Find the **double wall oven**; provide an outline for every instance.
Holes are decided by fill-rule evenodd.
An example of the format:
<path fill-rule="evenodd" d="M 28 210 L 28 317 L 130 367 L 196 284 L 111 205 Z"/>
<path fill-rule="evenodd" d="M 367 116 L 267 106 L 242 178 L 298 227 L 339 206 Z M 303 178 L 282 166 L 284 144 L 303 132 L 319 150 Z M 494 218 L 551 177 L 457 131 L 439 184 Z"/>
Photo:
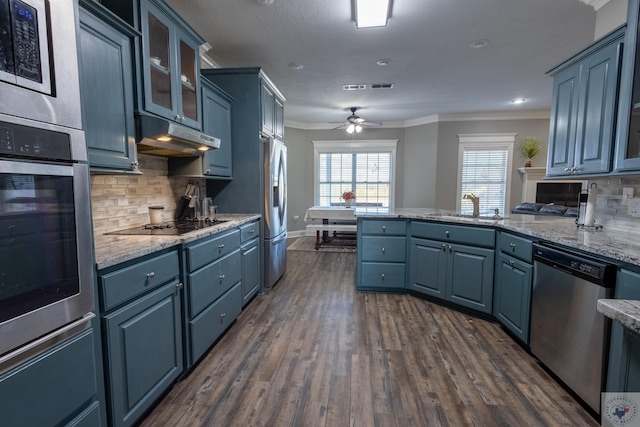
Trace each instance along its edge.
<path fill-rule="evenodd" d="M 69 0 L 0 0 L 0 347 L 0 374 L 27 358 L 90 326 L 90 320 L 93 316 L 93 254 L 89 178 L 85 140 L 81 125 L 79 83 L 76 37 L 78 23 L 77 2 Z"/>

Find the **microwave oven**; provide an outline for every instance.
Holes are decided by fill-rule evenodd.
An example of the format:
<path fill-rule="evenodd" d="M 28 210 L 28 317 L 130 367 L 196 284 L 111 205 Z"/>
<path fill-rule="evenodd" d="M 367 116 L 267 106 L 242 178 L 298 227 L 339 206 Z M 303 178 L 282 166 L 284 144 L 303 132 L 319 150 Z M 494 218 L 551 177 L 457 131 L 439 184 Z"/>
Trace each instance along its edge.
<path fill-rule="evenodd" d="M 77 1 L 69 0 L 0 0 L 0 92 L 2 99 L 0 106 L 0 113 L 41 122 L 82 129 L 81 115 L 77 49 L 78 7 Z"/>

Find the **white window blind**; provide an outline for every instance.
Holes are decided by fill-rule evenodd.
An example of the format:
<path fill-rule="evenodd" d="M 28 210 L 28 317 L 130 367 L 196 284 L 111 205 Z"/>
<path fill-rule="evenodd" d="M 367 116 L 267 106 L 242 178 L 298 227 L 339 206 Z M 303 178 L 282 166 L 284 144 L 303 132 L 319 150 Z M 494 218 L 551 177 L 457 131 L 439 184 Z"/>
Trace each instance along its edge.
<path fill-rule="evenodd" d="M 511 161 L 515 134 L 499 134 L 497 135 L 460 135 L 459 178 L 458 188 L 459 198 L 459 209 L 462 214 L 473 214 L 473 205 L 470 199 L 462 199 L 465 194 L 473 193 L 480 199 L 479 210 L 480 215 L 493 215 L 496 208 L 502 215 L 508 210 L 511 169 Z"/>
<path fill-rule="evenodd" d="M 355 205 L 360 206 L 369 206 L 389 208 L 393 206 L 394 159 L 397 140 L 373 140 L 369 141 L 313 141 L 316 163 L 315 185 L 316 189 L 316 204 L 320 206 L 330 206 L 345 205 L 341 195 L 347 191 L 352 191 L 356 196 Z"/>

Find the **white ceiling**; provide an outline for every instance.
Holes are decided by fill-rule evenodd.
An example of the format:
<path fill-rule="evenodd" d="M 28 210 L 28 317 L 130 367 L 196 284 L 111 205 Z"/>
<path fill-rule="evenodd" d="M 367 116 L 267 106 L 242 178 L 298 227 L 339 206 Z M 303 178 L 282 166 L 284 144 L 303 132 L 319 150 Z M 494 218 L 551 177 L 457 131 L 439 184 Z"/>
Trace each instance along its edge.
<path fill-rule="evenodd" d="M 212 47 L 206 54 L 222 67 L 261 66 L 286 98 L 285 119 L 288 125 L 304 128 L 331 128 L 347 117 L 351 106 L 363 107 L 358 114 L 368 121 L 383 122 L 385 127 L 405 126 L 418 123 L 434 115 L 531 112 L 550 109 L 552 79 L 544 73 L 593 41 L 596 14 L 592 0 L 394 0 L 392 15 L 387 27 L 357 30 L 352 19 L 351 0 L 275 0 L 269 5 L 262 5 L 256 0 L 166 0 L 169 4 L 201 34 Z M 342 84 L 367 84 L 392 82 L 395 88 L 388 90 L 343 91 Z M 479 39 L 488 39 L 487 47 L 472 49 L 469 44 Z M 511 104 L 511 100 L 518 97 L 526 98 L 527 102 L 518 106 Z M 392 60 L 388 66 L 375 65 L 382 58 Z M 304 65 L 301 70 L 290 69 L 290 62 Z"/>

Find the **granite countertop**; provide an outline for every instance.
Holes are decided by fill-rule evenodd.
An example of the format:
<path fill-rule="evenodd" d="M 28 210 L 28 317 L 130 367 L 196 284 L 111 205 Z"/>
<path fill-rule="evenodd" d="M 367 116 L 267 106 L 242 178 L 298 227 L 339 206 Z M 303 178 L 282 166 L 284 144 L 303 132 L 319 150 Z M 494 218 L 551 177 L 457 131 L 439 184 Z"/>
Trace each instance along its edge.
<path fill-rule="evenodd" d="M 519 233 L 558 244 L 589 252 L 596 256 L 601 256 L 638 266 L 640 266 L 640 227 L 635 223 L 610 221 L 603 224 L 603 228 L 599 230 L 578 228 L 575 223 L 575 218 L 518 214 L 511 214 L 506 218 L 501 219 L 461 217 L 452 212 L 436 209 L 403 209 L 387 210 L 376 208 L 356 208 L 356 216 L 363 216 L 417 219 L 429 220 L 480 226 L 489 226 Z"/>
<path fill-rule="evenodd" d="M 243 224 L 259 219 L 262 215 L 256 214 L 220 214 L 219 219 L 228 221 L 220 224 L 177 236 L 120 235 L 94 235 L 94 244 L 96 267 L 99 270 L 161 250 L 181 244 L 185 244 L 216 233 L 235 228 Z"/>
<path fill-rule="evenodd" d="M 625 327 L 637 333 L 640 333 L 640 301 L 636 300 L 604 299 L 600 299 L 597 303 L 597 310 L 604 315 L 621 323 Z"/>

